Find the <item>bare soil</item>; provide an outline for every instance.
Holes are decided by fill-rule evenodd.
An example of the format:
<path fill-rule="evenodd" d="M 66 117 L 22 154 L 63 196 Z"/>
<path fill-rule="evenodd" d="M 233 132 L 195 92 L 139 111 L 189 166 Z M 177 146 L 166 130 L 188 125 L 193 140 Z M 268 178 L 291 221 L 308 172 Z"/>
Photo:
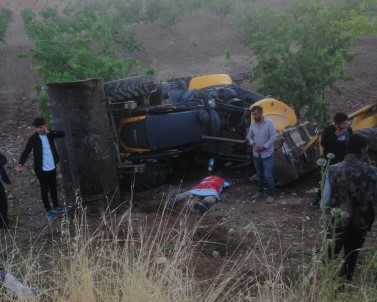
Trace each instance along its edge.
<path fill-rule="evenodd" d="M 217 229 L 210 234 L 213 245 L 202 259 L 204 265 L 199 265 L 197 269 L 198 276 L 206 277 L 213 276 L 226 258 L 241 242 L 229 239 L 229 230 L 240 230 L 253 222 L 265 236 L 264 240 L 273 239 L 272 249 L 281 246 L 289 250 L 287 267 L 295 267 L 303 253 L 309 257 L 320 242 L 319 211 L 310 208 L 309 204 L 315 198 L 315 190 L 320 177 L 318 171 L 306 176 L 289 186 L 276 188 L 276 201 L 271 205 L 267 205 L 262 199 L 254 203 L 250 203 L 250 196 L 256 191 L 256 185 L 248 180 L 252 172 L 250 168 L 231 172 L 220 168 L 217 173 L 231 183 L 231 187 L 222 193 L 220 202 L 213 206 L 202 220 L 199 235 L 203 235 L 217 225 Z M 7 189 L 10 217 L 19 227 L 12 235 L 20 245 L 31 240 L 36 242 L 46 240 L 54 230 L 43 217 L 44 210 L 40 197 L 38 183 L 32 169 L 32 159 L 28 159 L 26 171 L 18 175 L 14 170 L 27 139 L 34 131 L 31 125 L 33 118 L 40 114 L 36 104 L 31 101 L 34 96 L 33 86 L 41 79 L 33 70 L 33 63 L 19 56 L 27 51 L 32 45 L 25 34 L 20 14 L 22 8 L 29 7 L 38 12 L 49 1 L 1 0 L 0 7 L 9 7 L 14 13 L 14 18 L 7 31 L 6 44 L 0 46 L 0 145 L 1 152 L 8 157 L 7 171 L 13 182 Z M 161 79 L 190 75 L 213 73 L 236 73 L 250 70 L 251 53 L 236 40 L 235 16 L 225 17 L 223 29 L 220 29 L 220 20 L 214 15 L 201 12 L 186 17 L 171 30 L 164 29 L 156 25 L 144 24 L 139 26 L 137 36 L 144 45 L 147 52 L 138 56 L 144 67 L 154 65 Z M 326 97 L 331 106 L 333 112 L 338 111 L 352 112 L 377 98 L 377 37 L 361 37 L 356 40 L 354 51 L 359 55 L 347 66 L 347 74 L 354 77 L 354 81 L 338 82 L 342 92 L 340 96 L 330 90 L 326 92 Z M 158 207 L 171 189 L 181 192 L 189 189 L 207 175 L 206 166 L 199 166 L 195 169 L 188 169 L 185 174 L 173 179 L 167 184 L 147 192 L 135 193 L 133 200 L 136 216 L 140 218 L 159 216 Z M 87 209 L 93 225 L 99 221 L 102 204 L 91 203 Z M 377 246 L 377 226 L 369 233 L 365 247 L 371 249 Z M 244 244 L 253 244 L 256 237 L 248 237 Z M 288 1 L 276 1 L 270 0 L 273 5 L 283 5 Z M 196 221 L 202 216 L 191 213 L 191 221 Z M 220 253 L 220 258 L 211 257 L 214 250 Z M 129 201 L 131 197 L 125 194 L 120 201 Z M 230 59 L 225 58 L 226 51 L 230 53 Z"/>

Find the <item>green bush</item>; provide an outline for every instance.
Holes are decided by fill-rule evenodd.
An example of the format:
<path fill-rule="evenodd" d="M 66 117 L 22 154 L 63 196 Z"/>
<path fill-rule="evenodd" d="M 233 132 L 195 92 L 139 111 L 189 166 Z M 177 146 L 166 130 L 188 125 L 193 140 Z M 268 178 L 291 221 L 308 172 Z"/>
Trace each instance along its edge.
<path fill-rule="evenodd" d="M 5 42 L 5 36 L 7 28 L 12 17 L 12 12 L 8 9 L 1 9 L 0 12 L 0 42 L 6 43 Z"/>
<path fill-rule="evenodd" d="M 352 39 L 355 35 L 373 32 L 372 28 L 376 21 L 375 17 L 370 16 L 365 1 L 343 0 L 336 4 L 325 5 L 322 0 L 298 0 L 284 11 L 277 11 L 265 5 L 259 9 L 252 8 L 243 12 L 239 19 L 239 37 L 243 44 L 251 49 L 258 59 L 253 72 L 254 80 L 258 80 L 258 89 L 261 93 L 271 95 L 291 105 L 298 115 L 303 106 L 308 106 L 308 117 L 313 118 L 321 125 L 327 122 L 329 106 L 325 100 L 325 90 L 332 87 L 336 89 L 335 84 L 338 79 L 347 79 L 344 72 L 346 64 L 354 57 L 352 50 Z"/>
<path fill-rule="evenodd" d="M 42 11 L 40 18 L 37 18 L 28 11 L 23 11 L 24 24 L 29 38 L 34 41 L 34 46 L 27 55 L 37 63 L 35 68 L 43 77 L 43 84 L 55 81 L 70 81 L 91 78 L 101 78 L 106 81 L 127 76 L 137 64 L 137 60 L 133 58 L 133 54 L 144 50 L 143 46 L 136 40 L 136 35 L 132 25 L 125 23 L 120 11 L 114 11 L 110 16 L 105 2 L 99 1 L 90 1 L 82 3 L 78 3 L 68 6 L 64 10 L 64 17 L 58 14 L 56 9 L 47 7 Z M 48 111 L 41 98 L 42 112 L 48 116 Z"/>

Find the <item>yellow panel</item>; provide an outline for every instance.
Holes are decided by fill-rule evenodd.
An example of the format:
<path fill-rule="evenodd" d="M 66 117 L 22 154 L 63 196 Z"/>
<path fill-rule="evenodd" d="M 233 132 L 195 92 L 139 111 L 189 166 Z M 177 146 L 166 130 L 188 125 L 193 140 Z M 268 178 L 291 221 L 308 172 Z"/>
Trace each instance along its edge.
<path fill-rule="evenodd" d="M 120 132 L 124 124 L 135 122 L 146 119 L 146 115 L 142 115 L 144 116 L 138 116 L 122 118 L 118 124 L 117 133 L 118 133 L 118 137 L 120 137 Z M 133 153 L 138 153 L 149 152 L 150 150 L 151 149 L 147 149 L 131 148 L 127 146 L 126 146 L 122 140 L 120 140 L 119 143 L 122 151 Z"/>
<path fill-rule="evenodd" d="M 372 115 L 367 117 L 365 117 L 365 114 L 362 114 L 352 120 L 352 122 L 351 126 L 354 131 L 365 128 L 369 128 L 377 126 L 377 114 Z"/>
<path fill-rule="evenodd" d="M 210 74 L 212 75 L 208 75 L 198 76 L 191 79 L 188 89 L 201 89 L 206 87 L 217 86 L 229 85 L 233 84 L 233 82 L 230 76 L 226 74 Z"/>
<path fill-rule="evenodd" d="M 349 119 L 353 120 L 351 125 L 354 131 L 365 128 L 369 128 L 377 126 L 377 101 L 374 102 L 348 115 Z"/>
<path fill-rule="evenodd" d="M 297 118 L 294 110 L 284 103 L 275 99 L 271 98 L 267 98 L 259 101 L 255 103 L 250 107 L 257 105 L 261 106 L 263 109 L 263 115 L 273 121 L 275 125 L 277 131 L 283 131 L 286 127 L 291 126 L 295 126 L 297 123 Z M 251 115 L 251 121 L 253 118 Z"/>

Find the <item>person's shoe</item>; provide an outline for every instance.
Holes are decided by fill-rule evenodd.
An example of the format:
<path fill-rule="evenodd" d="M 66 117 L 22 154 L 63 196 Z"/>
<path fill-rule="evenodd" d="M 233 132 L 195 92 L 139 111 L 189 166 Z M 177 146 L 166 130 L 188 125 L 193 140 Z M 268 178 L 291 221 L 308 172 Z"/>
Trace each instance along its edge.
<path fill-rule="evenodd" d="M 273 196 L 268 196 L 266 200 L 266 203 L 270 204 L 274 202 L 274 200 Z"/>
<path fill-rule="evenodd" d="M 254 200 L 255 200 L 263 195 L 262 193 L 258 192 L 257 192 L 253 195 L 252 195 L 250 199 L 253 201 Z"/>
<path fill-rule="evenodd" d="M 66 213 L 68 211 L 66 207 L 60 206 L 58 206 L 52 209 L 52 210 L 54 214 Z"/>
<path fill-rule="evenodd" d="M 53 212 L 53 210 L 51 210 L 45 213 L 45 217 L 49 222 L 54 221 L 57 217 L 56 213 Z"/>
<path fill-rule="evenodd" d="M 315 209 L 319 209 L 320 207 L 320 203 L 321 199 L 320 198 L 316 198 L 316 199 L 312 201 L 311 206 L 311 208 Z"/>

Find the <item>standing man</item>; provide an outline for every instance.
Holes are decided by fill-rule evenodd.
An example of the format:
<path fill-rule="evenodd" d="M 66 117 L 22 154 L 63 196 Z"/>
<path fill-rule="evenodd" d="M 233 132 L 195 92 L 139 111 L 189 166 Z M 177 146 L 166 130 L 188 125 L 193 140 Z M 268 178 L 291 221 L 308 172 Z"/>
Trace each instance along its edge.
<path fill-rule="evenodd" d="M 7 162 L 7 158 L 1 153 L 0 154 L 0 228 L 7 229 L 14 229 L 15 227 L 9 224 L 8 213 L 8 208 L 7 199 L 3 183 L 7 184 L 11 183 L 9 178 L 4 168 L 4 166 Z"/>
<path fill-rule="evenodd" d="M 349 124 L 348 117 L 345 113 L 339 112 L 335 114 L 333 119 L 334 123 L 326 127 L 322 133 L 321 138 L 321 145 L 323 148 L 323 156 L 327 161 L 327 154 L 331 153 L 335 155 L 330 161 L 330 165 L 342 162 L 346 154 L 346 141 L 349 135 L 353 133 L 352 129 Z M 316 209 L 320 208 L 321 194 L 321 190 L 319 187 L 318 192 L 316 199 L 312 202 L 311 206 Z"/>
<path fill-rule="evenodd" d="M 344 262 L 340 271 L 340 276 L 345 278 L 350 282 L 353 276 L 359 251 L 362 247 L 365 241 L 367 231 L 370 230 L 375 218 L 374 205 L 377 201 L 377 169 L 365 162 L 365 156 L 367 152 L 368 141 L 365 137 L 359 134 L 351 134 L 346 142 L 346 146 L 348 153 L 342 162 L 330 166 L 326 177 L 323 197 L 321 203 L 321 208 L 338 208 L 346 214 L 339 218 L 333 216 L 330 222 L 327 238 L 331 239 L 334 231 L 335 233 L 335 241 L 329 249 L 328 254 L 330 261 L 339 254 L 342 248 L 344 248 Z"/>
<path fill-rule="evenodd" d="M 16 167 L 16 171 L 21 172 L 23 171 L 23 166 L 32 150 L 33 151 L 34 163 L 34 170 L 38 178 L 40 185 L 42 201 L 46 210 L 45 218 L 49 221 L 51 221 L 55 219 L 58 213 L 65 213 L 67 208 L 59 206 L 57 195 L 56 166 L 59 161 L 59 156 L 55 145 L 54 138 L 63 138 L 66 134 L 62 131 L 50 131 L 47 129 L 45 120 L 43 117 L 39 117 L 34 120 L 32 124 L 37 131 L 31 136 L 29 138 L 25 148 L 20 157 L 19 163 Z M 51 207 L 48 196 L 49 192 L 51 197 L 53 208 Z"/>
<path fill-rule="evenodd" d="M 258 186 L 258 190 L 251 198 L 252 202 L 263 195 L 265 183 L 267 184 L 267 197 L 266 202 L 271 204 L 274 200 L 274 181 L 273 177 L 274 157 L 274 143 L 276 139 L 276 129 L 274 124 L 271 120 L 264 117 L 263 114 L 263 107 L 256 105 L 251 108 L 251 112 L 254 122 L 250 125 L 247 139 L 253 151 L 254 164 L 257 174 Z"/>
<path fill-rule="evenodd" d="M 334 123 L 326 127 L 323 132 L 321 136 L 321 145 L 323 148 L 323 153 L 325 157 L 329 152 L 336 156 L 329 162 L 333 165 L 342 161 L 346 155 L 346 141 L 349 135 L 353 133 L 352 129 L 349 124 L 348 117 L 347 115 L 341 112 L 339 112 L 334 115 Z"/>

